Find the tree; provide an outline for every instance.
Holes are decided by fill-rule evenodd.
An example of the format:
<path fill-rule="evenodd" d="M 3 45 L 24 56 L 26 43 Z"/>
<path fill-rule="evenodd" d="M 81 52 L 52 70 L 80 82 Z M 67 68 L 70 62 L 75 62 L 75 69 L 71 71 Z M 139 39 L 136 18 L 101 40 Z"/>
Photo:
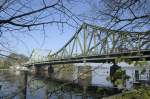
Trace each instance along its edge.
<path fill-rule="evenodd" d="M 28 61 L 30 59 L 24 55 L 21 54 L 11 53 L 11 54 L 7 56 L 9 57 L 4 58 L 4 67 L 9 67 L 15 65 L 19 65 Z"/>
<path fill-rule="evenodd" d="M 11 49 L 10 45 L 11 39 L 8 38 L 13 38 L 25 45 L 25 43 L 20 36 L 22 36 L 26 35 L 32 37 L 33 33 L 31 34 L 28 32 L 35 30 L 42 30 L 44 36 L 45 34 L 45 28 L 52 24 L 56 24 L 59 27 L 63 29 L 64 26 L 68 26 L 73 27 L 78 25 L 77 18 L 65 5 L 66 5 L 70 6 L 67 4 L 67 0 L 63 1 L 64 0 L 1 0 L 0 3 L 0 45 L 0 49 L 7 50 L 7 51 Z"/>
<path fill-rule="evenodd" d="M 131 31 L 145 31 L 149 32 L 150 16 L 150 1 L 148 0 L 95 0 L 95 3 L 91 4 L 92 8 L 94 9 L 93 13 L 95 13 L 93 17 L 92 18 L 99 21 L 104 22 L 106 27 L 110 28 L 121 29 L 127 29 Z"/>
<path fill-rule="evenodd" d="M 3 34 L 3 30 L 8 30 L 8 31 L 17 29 L 18 30 L 25 28 L 25 27 L 29 29 L 30 30 L 32 26 L 44 25 L 46 24 L 57 23 L 64 24 L 62 23 L 68 24 L 70 23 L 66 20 L 69 18 L 73 19 L 75 21 L 70 15 L 67 14 L 71 13 L 63 4 L 62 0 L 37 0 L 31 0 L 33 1 L 27 0 L 2 0 L 0 6 L 0 13 L 1 17 L 0 21 L 1 31 L 1 35 Z M 63 19 L 63 18 L 56 16 L 60 14 L 64 14 L 66 18 Z M 49 20 L 45 20 L 45 19 L 50 18 Z M 53 18 L 51 17 L 56 17 L 58 18 Z M 36 5 L 31 5 L 34 4 Z"/>
<path fill-rule="evenodd" d="M 104 27 L 105 28 L 114 29 L 119 31 L 120 30 L 132 32 L 139 32 L 138 34 L 141 36 L 135 36 L 130 39 L 131 40 L 126 39 L 126 42 L 134 42 L 139 39 L 143 42 L 142 43 L 140 47 L 142 49 L 149 49 L 150 47 L 150 26 L 150 1 L 148 0 L 95 0 L 92 2 L 89 1 L 91 0 L 85 0 L 87 4 L 89 4 L 91 8 L 91 12 L 89 11 L 90 12 L 86 15 L 80 15 L 80 18 L 82 18 L 87 21 L 92 23 L 97 24 Z"/>
<path fill-rule="evenodd" d="M 80 25 L 80 23 L 87 22 L 91 22 L 95 24 L 102 25 L 107 28 L 114 28 L 119 30 L 124 29 L 122 30 L 137 31 L 143 31 L 147 33 L 148 34 L 141 38 L 143 38 L 147 40 L 143 43 L 145 43 L 149 42 L 148 38 L 150 38 L 149 32 L 150 16 L 150 1 L 148 0 L 93 0 L 91 3 L 91 0 L 85 0 L 81 1 L 75 0 L 23 0 L 1 0 L 0 5 L 0 35 L 1 39 L 0 48 L 1 49 L 9 50 L 11 44 L 9 44 L 10 42 L 7 37 L 15 38 L 17 40 L 23 43 L 24 44 L 23 40 L 17 35 L 26 35 L 31 36 L 36 34 L 29 34 L 30 31 L 39 29 L 42 30 L 44 36 L 45 34 L 45 29 L 51 24 L 56 24 L 64 30 L 64 26 L 68 25 L 72 27 L 76 27 Z M 82 14 L 82 11 L 76 11 L 77 6 L 81 4 L 91 5 L 91 10 L 86 10 L 88 15 L 83 18 L 80 14 L 85 15 L 85 10 Z M 85 8 L 81 7 L 83 8 L 81 9 L 88 9 L 87 5 Z M 79 16 L 76 12 L 80 12 Z M 15 35 L 16 32 L 20 32 L 18 33 Z M 138 38 L 132 38 L 134 39 L 132 40 L 136 39 Z M 95 22 L 92 20 L 96 20 Z M 71 9 L 74 8 L 74 10 Z"/>
<path fill-rule="evenodd" d="M 120 68 L 121 69 L 116 70 L 116 72 L 114 74 L 109 76 L 108 79 L 109 80 L 111 81 L 114 87 L 116 87 L 120 86 L 120 88 L 126 87 L 125 86 L 126 80 L 130 79 L 129 78 L 129 77 L 125 72 L 125 71 Z"/>

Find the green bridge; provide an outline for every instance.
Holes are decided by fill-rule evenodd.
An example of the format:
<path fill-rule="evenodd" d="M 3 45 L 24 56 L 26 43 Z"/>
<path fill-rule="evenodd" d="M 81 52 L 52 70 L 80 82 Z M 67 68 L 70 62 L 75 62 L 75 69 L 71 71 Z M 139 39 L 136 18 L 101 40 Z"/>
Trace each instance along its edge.
<path fill-rule="evenodd" d="M 115 30 L 108 29 L 101 27 L 85 23 L 81 25 L 81 26 L 67 43 L 59 50 L 53 54 L 48 54 L 44 59 L 44 60 L 33 62 L 32 61 L 25 64 L 23 65 L 29 67 L 34 65 L 35 66 L 40 66 L 56 64 L 78 63 L 93 62 L 113 62 L 117 59 L 120 59 L 125 61 L 129 60 L 133 61 L 142 60 L 146 60 L 146 61 L 150 60 L 150 32 L 146 31 L 147 32 L 134 32 Z"/>

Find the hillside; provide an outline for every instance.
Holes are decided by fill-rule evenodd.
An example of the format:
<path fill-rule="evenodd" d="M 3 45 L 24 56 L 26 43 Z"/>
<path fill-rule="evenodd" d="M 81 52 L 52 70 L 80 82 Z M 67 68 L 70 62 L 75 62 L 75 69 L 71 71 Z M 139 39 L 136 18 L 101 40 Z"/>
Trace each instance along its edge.
<path fill-rule="evenodd" d="M 30 59 L 28 57 L 22 54 L 13 53 L 11 54 L 10 54 L 6 57 L 0 57 L 0 69 L 3 68 L 9 68 L 9 67 L 14 65 L 18 65 L 22 63 L 26 62 Z"/>

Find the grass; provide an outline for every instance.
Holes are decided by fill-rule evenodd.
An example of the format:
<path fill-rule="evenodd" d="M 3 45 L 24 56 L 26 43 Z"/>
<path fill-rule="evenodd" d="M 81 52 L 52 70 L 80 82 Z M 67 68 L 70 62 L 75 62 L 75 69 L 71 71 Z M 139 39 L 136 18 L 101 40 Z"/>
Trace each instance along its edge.
<path fill-rule="evenodd" d="M 145 87 L 141 86 L 140 88 L 133 89 L 132 91 L 128 91 L 118 95 L 115 95 L 104 99 L 150 99 L 150 87 Z"/>

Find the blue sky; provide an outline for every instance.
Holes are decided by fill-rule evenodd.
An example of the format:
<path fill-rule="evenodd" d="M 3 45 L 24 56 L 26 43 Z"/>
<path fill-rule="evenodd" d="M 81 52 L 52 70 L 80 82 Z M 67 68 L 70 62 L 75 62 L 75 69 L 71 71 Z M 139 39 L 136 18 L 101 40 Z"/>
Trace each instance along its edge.
<path fill-rule="evenodd" d="M 52 52 L 55 52 L 56 51 L 64 45 L 71 37 L 74 33 L 75 30 L 73 30 L 70 28 L 71 29 L 67 28 L 69 29 L 64 29 L 64 33 L 62 33 L 59 29 L 58 31 L 58 27 L 54 25 L 55 26 L 51 26 L 50 28 L 50 25 L 48 29 L 48 26 L 45 30 L 47 31 L 45 31 L 45 35 L 44 36 L 43 31 L 32 31 L 33 37 L 34 38 L 28 37 L 24 38 L 24 40 L 25 44 L 23 44 L 20 42 L 16 47 L 16 51 L 20 53 L 25 53 L 23 54 L 29 55 L 31 53 L 32 49 L 41 49 L 46 51 L 47 52 L 48 50 L 52 50 Z"/>
<path fill-rule="evenodd" d="M 20 31 L 12 32 L 10 31 L 3 34 L 3 38 L 7 39 L 7 40 L 6 44 L 8 42 L 10 43 L 8 47 L 10 49 L 11 49 L 17 53 L 24 54 L 28 56 L 30 55 L 33 49 L 40 49 L 45 51 L 46 52 L 50 51 L 55 52 L 58 50 L 71 38 L 79 27 L 84 21 L 88 23 L 95 24 L 95 23 L 99 25 L 100 26 L 104 26 L 103 22 L 99 20 L 98 22 L 96 19 L 96 21 L 89 19 L 91 20 L 86 20 L 86 18 L 82 21 L 76 20 L 80 23 L 77 25 L 76 23 L 76 25 L 78 28 L 73 28 L 67 25 L 64 25 L 63 29 L 63 33 L 61 26 L 59 28 L 57 24 L 50 24 L 45 26 L 45 34 L 44 36 L 44 31 L 41 30 L 42 28 L 42 26 L 32 27 L 34 28 L 36 28 L 31 31 L 27 29 Z M 86 0 L 86 4 L 84 0 L 81 1 L 75 0 L 75 2 L 70 2 L 73 4 L 69 4 L 65 2 L 64 3 L 68 8 L 70 10 L 76 15 L 79 15 L 92 17 L 96 17 L 97 13 L 96 11 L 97 9 L 101 9 L 101 2 L 97 3 L 101 0 L 93 0 L 91 3 L 91 0 Z M 32 2 L 33 3 L 29 3 L 28 6 L 32 6 L 35 9 L 39 8 L 41 6 L 41 2 L 38 2 L 43 0 L 34 0 L 30 1 L 31 0 L 26 0 L 24 1 L 28 1 Z M 61 16 L 61 19 L 65 19 L 66 15 L 65 17 L 63 14 L 60 14 L 56 15 L 45 18 L 41 21 L 46 21 L 58 19 L 58 21 Z M 42 14 L 43 16 L 49 14 L 51 15 L 51 11 L 55 9 L 51 9 L 47 11 L 46 11 L 43 13 Z M 0 16 L 0 18 L 10 17 L 6 14 L 1 14 L 4 16 Z M 75 23 L 72 19 L 69 19 L 69 23 L 75 25 Z M 47 3 L 52 3 L 52 1 L 54 2 L 57 0 L 47 0 Z M 31 9 L 22 9 L 25 11 L 29 10 Z M 13 7 L 16 8 L 19 6 L 17 5 Z M 1 39 L 1 43 L 3 41 L 2 37 Z M 26 18 L 28 19 L 32 18 L 30 17 Z M 39 29 L 39 30 L 35 30 L 35 29 Z M 12 13 L 11 10 L 10 13 Z M 16 13 L 19 14 L 19 13 L 20 12 Z M 69 1 L 71 0 L 66 0 Z M 98 4 L 100 3 L 100 5 Z M 45 35 L 45 39 L 44 37 Z M 0 47 L 1 49 L 1 45 Z"/>
<path fill-rule="evenodd" d="M 50 51 L 55 52 L 61 48 L 74 34 L 78 28 L 74 28 L 67 25 L 64 25 L 63 32 L 60 24 L 59 28 L 57 24 L 50 24 L 45 26 L 45 34 L 44 36 L 44 31 L 40 30 L 36 30 L 30 31 L 27 30 L 26 32 L 23 31 L 22 33 L 26 34 L 22 36 L 20 32 L 21 31 L 14 33 L 21 41 L 16 40 L 10 36 L 11 46 L 13 50 L 17 53 L 24 54 L 28 56 L 30 55 L 33 49 L 40 49 L 46 52 Z M 89 10 L 87 4 L 82 3 L 82 4 L 76 6 L 72 8 L 70 7 L 72 11 L 76 14 L 86 14 L 87 10 Z M 40 29 L 43 27 L 36 27 L 36 29 Z M 33 36 L 25 35 L 28 34 L 32 35 Z M 82 22 L 78 22 L 81 24 L 82 24 Z M 55 17 L 59 17 L 61 16 L 57 16 Z M 49 19 L 44 19 L 47 20 Z M 73 21 L 72 23 L 74 24 Z M 78 27 L 80 26 L 79 24 Z"/>

